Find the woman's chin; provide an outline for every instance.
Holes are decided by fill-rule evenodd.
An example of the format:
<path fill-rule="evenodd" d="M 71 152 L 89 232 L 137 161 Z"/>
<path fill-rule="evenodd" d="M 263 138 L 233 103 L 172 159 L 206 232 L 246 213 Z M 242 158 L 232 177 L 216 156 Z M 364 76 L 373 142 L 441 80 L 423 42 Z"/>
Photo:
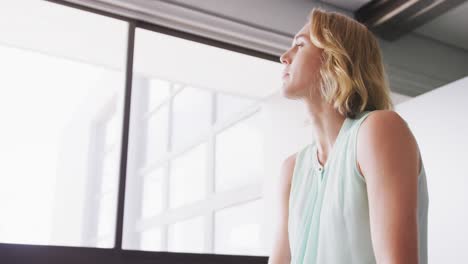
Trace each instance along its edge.
<path fill-rule="evenodd" d="M 291 99 L 297 99 L 298 96 L 292 91 L 284 88 L 281 90 L 281 94 L 284 98 Z"/>

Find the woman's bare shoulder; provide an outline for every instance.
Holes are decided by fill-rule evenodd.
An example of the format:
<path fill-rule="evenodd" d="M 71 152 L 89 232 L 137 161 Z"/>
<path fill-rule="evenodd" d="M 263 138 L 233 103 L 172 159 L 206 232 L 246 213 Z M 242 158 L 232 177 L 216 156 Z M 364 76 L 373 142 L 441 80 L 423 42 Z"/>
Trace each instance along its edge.
<path fill-rule="evenodd" d="M 357 148 L 357 161 L 361 174 L 366 176 L 365 169 L 378 169 L 383 170 L 383 166 L 389 162 L 394 164 L 388 164 L 389 168 L 395 166 L 399 168 L 410 161 L 409 167 L 414 167 L 416 173 L 419 169 L 419 153 L 416 140 L 406 121 L 397 113 L 393 111 L 386 111 L 382 110 L 370 115 L 363 123 L 358 133 Z M 377 173 L 381 177 L 384 173 Z"/>

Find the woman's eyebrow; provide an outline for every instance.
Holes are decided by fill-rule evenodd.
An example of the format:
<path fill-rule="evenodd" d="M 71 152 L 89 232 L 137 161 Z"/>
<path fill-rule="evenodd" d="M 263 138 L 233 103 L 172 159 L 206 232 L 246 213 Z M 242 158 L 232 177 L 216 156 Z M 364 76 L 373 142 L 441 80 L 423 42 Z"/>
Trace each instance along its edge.
<path fill-rule="evenodd" d="M 301 37 L 305 38 L 308 36 L 304 34 L 300 34 L 296 36 L 295 36 L 294 40 L 297 40 L 299 38 L 303 38 Z"/>
<path fill-rule="evenodd" d="M 294 43 L 298 40 L 296 39 L 303 38 L 307 38 L 307 35 L 303 34 L 298 34 L 300 35 L 295 36 L 293 40 L 293 44 L 292 45 L 294 45 Z"/>

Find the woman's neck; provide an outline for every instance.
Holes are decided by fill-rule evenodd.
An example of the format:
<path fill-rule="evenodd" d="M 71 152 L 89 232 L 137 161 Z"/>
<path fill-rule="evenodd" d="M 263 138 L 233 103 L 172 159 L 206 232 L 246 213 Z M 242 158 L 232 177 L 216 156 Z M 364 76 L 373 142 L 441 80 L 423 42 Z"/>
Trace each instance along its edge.
<path fill-rule="evenodd" d="M 340 130 L 346 118 L 339 113 L 330 105 L 322 105 L 321 107 L 317 107 L 311 104 L 306 101 L 307 111 L 311 122 L 315 140 L 318 152 L 317 154 L 320 163 L 325 164 L 329 154 L 333 147 Z"/>

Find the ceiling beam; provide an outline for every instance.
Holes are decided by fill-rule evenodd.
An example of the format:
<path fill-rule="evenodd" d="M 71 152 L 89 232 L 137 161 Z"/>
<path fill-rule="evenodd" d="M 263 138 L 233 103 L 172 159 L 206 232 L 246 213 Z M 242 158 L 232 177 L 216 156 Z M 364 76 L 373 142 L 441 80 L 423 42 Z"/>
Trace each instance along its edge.
<path fill-rule="evenodd" d="M 467 0 L 379 0 L 373 0 L 355 11 L 354 15 L 357 20 L 367 26 L 370 30 L 383 39 L 390 41 L 395 40 L 412 31 L 418 27 L 466 1 Z"/>

